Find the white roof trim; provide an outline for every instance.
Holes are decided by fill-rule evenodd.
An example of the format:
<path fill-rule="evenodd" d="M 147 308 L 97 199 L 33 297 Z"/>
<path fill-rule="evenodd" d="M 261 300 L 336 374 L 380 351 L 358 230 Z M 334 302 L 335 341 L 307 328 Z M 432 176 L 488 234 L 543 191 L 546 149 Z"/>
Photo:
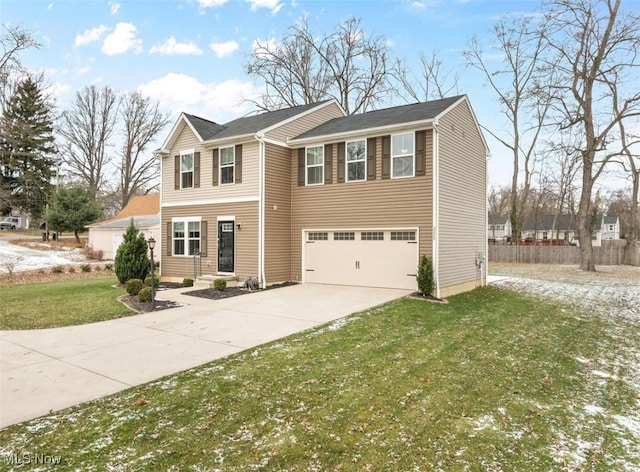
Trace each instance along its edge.
<path fill-rule="evenodd" d="M 182 112 L 179 117 L 174 124 L 166 139 L 163 143 L 159 150 L 167 150 L 171 148 L 171 144 L 175 141 L 177 133 L 179 132 L 179 126 L 185 123 L 187 124 L 201 144 L 203 142 L 202 137 L 197 132 L 190 122 L 186 117 L 184 112 Z"/>

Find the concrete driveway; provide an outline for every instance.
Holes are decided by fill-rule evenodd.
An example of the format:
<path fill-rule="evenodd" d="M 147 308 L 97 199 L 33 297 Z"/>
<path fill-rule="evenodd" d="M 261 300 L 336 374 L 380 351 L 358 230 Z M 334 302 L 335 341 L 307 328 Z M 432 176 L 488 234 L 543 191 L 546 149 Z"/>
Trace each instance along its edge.
<path fill-rule="evenodd" d="M 291 334 L 311 328 L 401 297 L 410 292 L 401 290 L 308 284 L 302 284 L 215 301 L 182 295 L 183 289 L 160 292 L 159 297 L 189 304 L 181 307 L 81 326 L 27 331 L 0 331 L 0 428 L 94 399 L 177 372 L 197 366 Z"/>

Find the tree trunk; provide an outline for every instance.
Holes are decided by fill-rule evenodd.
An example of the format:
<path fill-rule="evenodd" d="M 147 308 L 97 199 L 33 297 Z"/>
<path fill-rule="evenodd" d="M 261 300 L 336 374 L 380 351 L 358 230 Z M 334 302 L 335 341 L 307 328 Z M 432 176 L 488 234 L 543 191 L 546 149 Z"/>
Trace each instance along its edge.
<path fill-rule="evenodd" d="M 584 164 L 582 185 L 578 216 L 578 225 L 580 248 L 581 258 L 580 269 L 584 271 L 596 271 L 594 261 L 591 228 L 592 228 L 591 219 L 591 198 L 593 181 L 591 173 L 591 166 L 588 159 L 584 159 Z"/>
<path fill-rule="evenodd" d="M 625 252 L 624 256 L 625 264 L 630 265 L 634 265 L 635 254 L 638 249 L 638 203 L 640 187 L 640 171 L 633 173 L 633 184 L 632 191 L 630 227 L 625 236 L 626 242 Z"/>
<path fill-rule="evenodd" d="M 79 235 L 78 230 L 74 230 L 74 232 L 75 238 L 77 243 L 80 244 L 80 239 Z"/>

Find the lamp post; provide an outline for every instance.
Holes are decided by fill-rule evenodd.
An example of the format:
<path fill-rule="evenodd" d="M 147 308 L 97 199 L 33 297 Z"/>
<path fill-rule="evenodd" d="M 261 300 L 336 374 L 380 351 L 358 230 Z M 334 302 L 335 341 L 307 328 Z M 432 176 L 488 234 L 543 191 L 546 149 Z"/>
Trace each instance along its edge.
<path fill-rule="evenodd" d="M 152 235 L 148 240 L 147 243 L 150 250 L 151 268 L 151 299 L 152 305 L 151 310 L 154 311 L 155 309 L 155 283 L 154 268 L 155 270 L 154 263 L 154 259 L 153 255 L 155 244 L 156 242 Z"/>

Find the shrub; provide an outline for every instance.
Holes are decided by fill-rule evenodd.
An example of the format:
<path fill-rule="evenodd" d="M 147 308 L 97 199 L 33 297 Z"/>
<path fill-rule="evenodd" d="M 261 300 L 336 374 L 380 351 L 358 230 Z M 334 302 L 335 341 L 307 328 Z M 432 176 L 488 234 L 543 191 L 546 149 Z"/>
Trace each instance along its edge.
<path fill-rule="evenodd" d="M 143 234 L 139 232 L 133 223 L 133 218 L 123 237 L 123 242 L 118 248 L 114 261 L 114 268 L 118 279 L 120 283 L 124 283 L 130 279 L 144 279 L 149 271 L 150 265 L 150 261 L 147 255 L 147 243 Z"/>
<path fill-rule="evenodd" d="M 184 280 L 183 278 L 183 287 L 192 287 L 194 284 L 194 280 L 189 278 L 185 278 Z"/>
<path fill-rule="evenodd" d="M 149 287 L 143 287 L 138 293 L 138 301 L 146 303 L 151 302 L 152 296 L 151 288 Z"/>
<path fill-rule="evenodd" d="M 90 246 L 88 245 L 83 248 L 82 252 L 85 256 L 88 259 L 97 261 L 102 260 L 103 256 L 103 251 L 101 250 L 95 250 Z"/>
<path fill-rule="evenodd" d="M 83 273 L 84 272 L 91 272 L 92 268 L 93 267 L 89 264 L 82 264 L 80 267 Z"/>
<path fill-rule="evenodd" d="M 227 283 L 224 279 L 215 279 L 214 282 L 214 289 L 218 291 L 222 291 L 226 289 Z"/>
<path fill-rule="evenodd" d="M 52 273 L 57 274 L 64 273 L 64 267 L 59 265 L 52 267 L 51 270 Z"/>
<path fill-rule="evenodd" d="M 69 267 L 68 269 L 68 273 L 75 273 L 76 271 L 75 267 L 71 266 L 73 267 Z"/>
<path fill-rule="evenodd" d="M 432 294 L 434 287 L 434 279 L 433 268 L 431 259 L 423 255 L 418 269 L 417 280 L 418 288 L 420 292 L 424 295 L 428 295 Z"/>
<path fill-rule="evenodd" d="M 147 286 L 151 287 L 151 275 L 150 273 L 145 277 L 144 281 L 144 285 Z M 157 290 L 158 285 L 159 287 L 160 280 L 160 276 L 159 276 L 156 274 L 154 274 L 154 286 Z"/>
<path fill-rule="evenodd" d="M 113 270 L 113 264 L 111 263 L 107 263 L 104 265 L 104 269 L 106 270 L 110 270 L 109 271 Z"/>
<path fill-rule="evenodd" d="M 143 287 L 144 287 L 144 283 L 141 279 L 137 279 L 133 278 L 135 279 L 130 279 L 126 281 L 125 287 L 128 294 L 133 296 L 138 294 Z"/>

